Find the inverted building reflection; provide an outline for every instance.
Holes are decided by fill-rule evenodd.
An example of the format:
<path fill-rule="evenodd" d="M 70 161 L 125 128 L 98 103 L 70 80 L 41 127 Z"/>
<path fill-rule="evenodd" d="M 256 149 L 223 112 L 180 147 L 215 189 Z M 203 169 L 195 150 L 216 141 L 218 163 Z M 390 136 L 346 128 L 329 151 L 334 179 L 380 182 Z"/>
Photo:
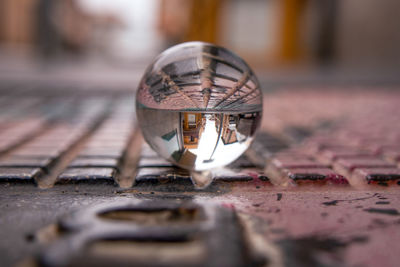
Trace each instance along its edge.
<path fill-rule="evenodd" d="M 237 114 L 216 114 L 215 126 L 218 133 L 221 131 L 221 139 L 224 145 L 232 144 L 238 142 L 244 142 L 253 135 L 256 129 L 257 123 L 257 118 L 259 118 L 259 112 L 253 112 L 255 113 Z"/>
<path fill-rule="evenodd" d="M 248 146 L 260 121 L 260 112 L 237 113 L 201 112 L 186 112 L 151 110 L 146 109 L 147 117 L 155 120 L 147 120 L 142 127 L 143 134 L 149 134 L 160 137 L 149 140 L 150 146 L 167 158 L 184 168 L 208 169 L 214 166 L 221 166 L 220 162 L 229 159 L 233 156 L 238 157 Z M 139 108 L 138 116 L 143 115 Z M 147 112 L 154 113 L 150 116 Z"/>

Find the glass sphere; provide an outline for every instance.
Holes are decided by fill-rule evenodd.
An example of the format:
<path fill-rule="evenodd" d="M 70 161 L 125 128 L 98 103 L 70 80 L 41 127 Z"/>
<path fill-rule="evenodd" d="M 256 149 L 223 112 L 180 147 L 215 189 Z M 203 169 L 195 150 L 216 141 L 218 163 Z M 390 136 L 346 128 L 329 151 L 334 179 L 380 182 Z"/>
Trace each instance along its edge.
<path fill-rule="evenodd" d="M 207 43 L 199 42 L 188 42 L 171 47 L 158 56 L 155 60 L 147 69 L 138 87 L 136 99 L 137 118 L 145 140 L 159 155 L 176 165 L 192 171 L 203 171 L 229 164 L 236 159 L 249 147 L 260 124 L 262 113 L 262 95 L 258 81 L 252 70 L 241 58 L 224 48 Z"/>

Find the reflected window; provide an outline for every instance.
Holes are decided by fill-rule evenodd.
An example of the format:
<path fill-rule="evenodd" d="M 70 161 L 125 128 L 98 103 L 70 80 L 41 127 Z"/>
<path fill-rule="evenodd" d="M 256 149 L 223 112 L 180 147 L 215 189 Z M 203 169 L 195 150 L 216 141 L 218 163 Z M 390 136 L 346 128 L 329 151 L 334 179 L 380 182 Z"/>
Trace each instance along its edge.
<path fill-rule="evenodd" d="M 204 126 L 203 117 L 201 113 L 194 113 L 184 112 L 183 115 L 182 131 L 183 133 L 184 147 L 187 149 L 196 149 L 198 146 L 199 140 L 204 129 Z"/>

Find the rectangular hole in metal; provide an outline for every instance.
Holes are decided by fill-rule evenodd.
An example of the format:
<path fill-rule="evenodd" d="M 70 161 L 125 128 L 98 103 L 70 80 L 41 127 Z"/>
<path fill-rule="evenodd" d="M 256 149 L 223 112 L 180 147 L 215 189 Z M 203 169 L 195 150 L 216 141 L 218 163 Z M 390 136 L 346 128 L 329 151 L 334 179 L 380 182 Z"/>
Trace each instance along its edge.
<path fill-rule="evenodd" d="M 120 221 L 131 222 L 139 224 L 150 225 L 177 224 L 187 224 L 202 219 L 201 213 L 199 209 L 193 208 L 186 208 L 183 207 L 179 208 L 159 208 L 161 209 L 153 208 L 146 209 L 142 208 L 137 209 L 133 208 L 115 209 L 103 212 L 97 215 L 100 218 L 106 220 Z"/>

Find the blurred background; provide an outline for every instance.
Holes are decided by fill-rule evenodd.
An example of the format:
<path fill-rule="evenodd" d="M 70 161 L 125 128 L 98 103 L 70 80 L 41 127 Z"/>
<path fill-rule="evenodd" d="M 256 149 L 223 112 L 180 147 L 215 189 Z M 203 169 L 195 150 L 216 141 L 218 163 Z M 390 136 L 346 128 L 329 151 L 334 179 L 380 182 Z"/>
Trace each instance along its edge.
<path fill-rule="evenodd" d="M 57 70 L 62 69 L 62 73 L 99 79 L 99 73 L 116 74 L 115 79 L 127 80 L 141 76 L 145 67 L 160 52 L 170 46 L 181 42 L 195 40 L 215 43 L 232 50 L 245 59 L 262 76 L 288 78 L 287 74 L 324 72 L 348 74 L 350 70 L 355 73 L 371 76 L 390 73 L 395 78 L 400 65 L 400 0 L 353 0 L 349 1 L 339 0 L 112 0 L 0 0 L 0 78 L 4 79 L 33 71 L 48 75 L 57 75 Z"/>

